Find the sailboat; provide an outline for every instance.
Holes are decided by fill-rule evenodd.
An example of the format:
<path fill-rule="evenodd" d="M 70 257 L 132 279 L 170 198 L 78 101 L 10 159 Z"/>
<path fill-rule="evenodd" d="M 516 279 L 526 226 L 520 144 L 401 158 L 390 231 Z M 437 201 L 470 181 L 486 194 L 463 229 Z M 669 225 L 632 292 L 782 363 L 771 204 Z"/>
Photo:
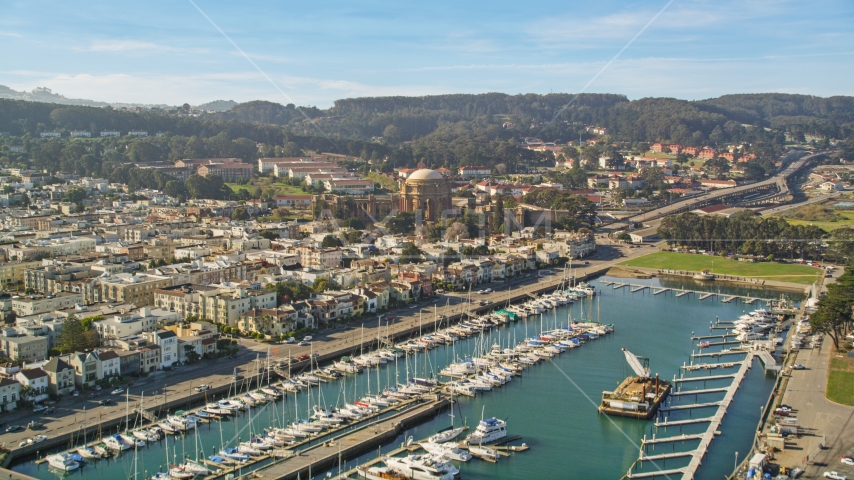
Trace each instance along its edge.
<path fill-rule="evenodd" d="M 428 438 L 428 442 L 439 444 L 451 441 L 459 436 L 465 429 L 464 427 L 460 427 L 454 428 L 453 418 L 454 420 L 453 408 L 454 402 L 452 398 L 451 403 L 451 411 L 449 415 L 451 418 L 451 424 L 449 428 L 438 433 Z"/>

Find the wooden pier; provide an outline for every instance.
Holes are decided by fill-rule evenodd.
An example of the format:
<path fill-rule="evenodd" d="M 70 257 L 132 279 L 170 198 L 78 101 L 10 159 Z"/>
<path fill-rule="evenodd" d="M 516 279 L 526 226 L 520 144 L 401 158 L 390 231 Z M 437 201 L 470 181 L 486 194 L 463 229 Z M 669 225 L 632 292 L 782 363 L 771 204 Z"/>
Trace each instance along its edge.
<path fill-rule="evenodd" d="M 256 470 L 255 474 L 265 478 L 288 479 L 307 476 L 310 470 L 317 472 L 328 469 L 337 464 L 340 459 L 351 459 L 377 446 L 391 441 L 408 428 L 434 415 L 448 405 L 448 400 L 443 399 L 416 406 L 406 411 L 385 418 L 374 423 L 368 423 L 356 429 L 327 441 L 293 452 L 295 455 Z M 207 477 L 209 480 L 223 477 L 226 473 L 234 473 L 232 468 Z"/>
<path fill-rule="evenodd" d="M 720 400 L 715 402 L 700 403 L 692 404 L 680 405 L 668 407 L 664 407 L 659 409 L 660 412 L 665 413 L 673 411 L 677 411 L 694 409 L 699 408 L 704 408 L 720 406 L 722 403 Z"/>

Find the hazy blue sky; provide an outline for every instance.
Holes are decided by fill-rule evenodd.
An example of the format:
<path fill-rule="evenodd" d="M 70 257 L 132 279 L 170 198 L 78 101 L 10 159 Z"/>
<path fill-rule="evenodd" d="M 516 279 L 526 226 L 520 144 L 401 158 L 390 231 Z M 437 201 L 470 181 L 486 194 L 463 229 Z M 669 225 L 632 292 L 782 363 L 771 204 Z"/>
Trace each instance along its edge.
<path fill-rule="evenodd" d="M 382 1 L 344 2 L 233 1 L 193 0 L 278 86 L 278 90 L 187 0 L 128 2 L 0 1 L 0 83 L 19 90 L 46 86 L 66 96 L 106 101 L 181 104 L 223 99 L 242 101 L 260 99 L 326 107 L 340 97 L 490 92 L 523 93 L 573 92 L 586 91 L 624 94 L 631 98 L 662 96 L 692 99 L 747 92 L 781 92 L 820 95 L 854 95 L 854 3 L 850 0 L 804 1 L 764 0 L 723 0 L 623 1 L 562 1 L 416 2 Z M 593 77 L 638 34 L 636 40 L 592 82 Z"/>

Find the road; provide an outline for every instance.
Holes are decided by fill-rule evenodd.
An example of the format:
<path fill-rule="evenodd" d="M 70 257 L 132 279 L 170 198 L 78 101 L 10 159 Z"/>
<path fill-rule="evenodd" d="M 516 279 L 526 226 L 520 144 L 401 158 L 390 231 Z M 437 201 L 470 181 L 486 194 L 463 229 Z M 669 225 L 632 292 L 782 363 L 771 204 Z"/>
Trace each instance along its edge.
<path fill-rule="evenodd" d="M 8 425 L 25 425 L 33 419 L 45 424 L 45 428 L 35 432 L 26 430 L 21 432 L 1 433 L 0 441 L 13 448 L 25 439 L 40 433 L 52 437 L 78 431 L 84 423 L 90 430 L 100 422 L 121 418 L 144 398 L 144 407 L 149 410 L 161 404 L 195 394 L 194 388 L 203 383 L 216 387 L 231 384 L 233 372 L 248 376 L 255 372 L 255 358 L 261 358 L 264 362 L 268 349 L 273 360 L 294 357 L 312 352 L 324 355 L 339 351 L 355 350 L 363 338 L 367 341 L 377 338 L 378 318 L 364 320 L 364 338 L 361 328 L 340 329 L 315 334 L 312 346 L 272 345 L 244 339 L 238 340 L 240 351 L 238 359 L 222 358 L 211 360 L 203 360 L 196 364 L 182 366 L 170 372 L 155 372 L 144 378 L 135 379 L 127 394 L 113 395 L 107 390 L 101 391 L 99 397 L 92 399 L 82 393 L 80 397 L 67 397 L 53 407 L 57 410 L 51 415 L 39 415 L 25 409 L 4 414 L 2 420 Z M 392 323 L 382 322 L 381 336 L 404 331 L 418 326 L 420 320 L 429 325 L 437 315 L 451 316 L 462 312 L 468 293 L 441 294 L 436 299 L 418 304 L 416 308 L 406 308 L 384 314 L 397 317 Z M 541 278 L 535 273 L 512 281 L 483 284 L 482 288 L 491 288 L 496 291 L 490 294 L 471 293 L 472 302 L 491 300 L 495 306 L 505 303 L 510 297 L 535 291 L 549 284 L 560 283 L 563 270 L 553 269 Z M 611 244 L 607 239 L 597 235 L 600 242 L 598 253 L 585 259 L 588 265 L 573 264 L 573 274 L 578 277 L 648 253 L 654 249 L 647 247 L 638 248 L 620 244 Z M 111 406 L 98 406 L 97 401 L 109 397 L 118 403 Z"/>
<path fill-rule="evenodd" d="M 817 152 L 794 161 L 785 169 L 774 176 L 760 182 L 749 184 L 727 189 L 715 190 L 703 195 L 693 197 L 662 207 L 627 218 L 625 221 L 642 222 L 646 223 L 647 219 L 653 219 L 662 217 L 698 203 L 733 194 L 734 193 L 759 187 L 770 184 L 777 183 L 780 185 L 780 191 L 784 191 L 788 188 L 785 183 L 789 176 L 801 168 L 805 162 L 818 155 L 824 155 L 825 151 Z"/>

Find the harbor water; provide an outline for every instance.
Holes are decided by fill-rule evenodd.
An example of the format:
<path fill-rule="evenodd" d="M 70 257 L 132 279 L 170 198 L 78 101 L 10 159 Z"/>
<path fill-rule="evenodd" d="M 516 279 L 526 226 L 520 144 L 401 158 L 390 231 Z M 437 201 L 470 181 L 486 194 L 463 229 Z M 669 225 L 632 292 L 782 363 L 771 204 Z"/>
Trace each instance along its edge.
<path fill-rule="evenodd" d="M 409 356 L 357 375 L 313 387 L 310 400 L 306 391 L 250 411 L 232 419 L 199 426 L 198 432 L 167 440 L 152 444 L 138 450 L 135 463 L 132 449 L 117 458 L 92 462 L 77 471 L 63 474 L 27 458 L 12 469 L 37 478 L 107 479 L 128 478 L 150 478 L 157 470 L 166 471 L 167 463 L 187 457 L 206 457 L 227 444 L 231 446 L 268 426 L 280 426 L 297 418 L 307 418 L 309 405 L 320 403 L 330 408 L 396 382 L 404 382 L 408 376 L 430 377 L 457 357 L 475 355 L 497 343 L 510 347 L 541 330 L 582 318 L 613 324 L 616 331 L 531 367 L 505 385 L 471 398 L 457 398 L 454 422 L 476 426 L 482 415 L 507 419 L 509 436 L 519 435 L 532 448 L 492 464 L 475 459 L 459 466 L 464 479 L 563 478 L 594 479 L 618 479 L 625 474 L 638 457 L 641 438 L 654 432 L 653 422 L 600 415 L 597 410 L 603 390 L 611 390 L 632 373 L 620 348 L 648 358 L 651 372 L 669 380 L 680 373 L 679 367 L 690 360 L 692 332 L 708 336 L 710 321 L 734 319 L 765 304 L 722 303 L 719 296 L 700 301 L 695 294 L 678 298 L 671 292 L 654 295 L 647 289 L 632 294 L 628 287 L 615 289 L 602 283 L 608 281 L 661 286 L 659 279 L 616 279 L 604 277 L 590 283 L 597 289 L 597 297 L 517 322 L 427 352 Z M 697 480 L 718 479 L 732 471 L 736 451 L 743 457 L 750 450 L 755 429 L 775 379 L 760 368 L 753 368 L 743 383 L 697 475 Z M 668 279 L 665 286 L 767 297 L 779 297 L 779 293 Z M 449 425 L 452 418 L 445 414 L 410 430 L 382 449 L 384 453 L 400 446 L 408 435 L 420 440 Z M 376 450 L 340 465 L 343 472 L 377 456 Z M 674 468 L 684 465 L 675 460 L 657 467 Z M 324 478 L 328 472 L 312 472 L 315 478 Z M 423 324 L 432 324 L 435 319 L 424 317 Z M 329 474 L 337 475 L 337 465 Z"/>

